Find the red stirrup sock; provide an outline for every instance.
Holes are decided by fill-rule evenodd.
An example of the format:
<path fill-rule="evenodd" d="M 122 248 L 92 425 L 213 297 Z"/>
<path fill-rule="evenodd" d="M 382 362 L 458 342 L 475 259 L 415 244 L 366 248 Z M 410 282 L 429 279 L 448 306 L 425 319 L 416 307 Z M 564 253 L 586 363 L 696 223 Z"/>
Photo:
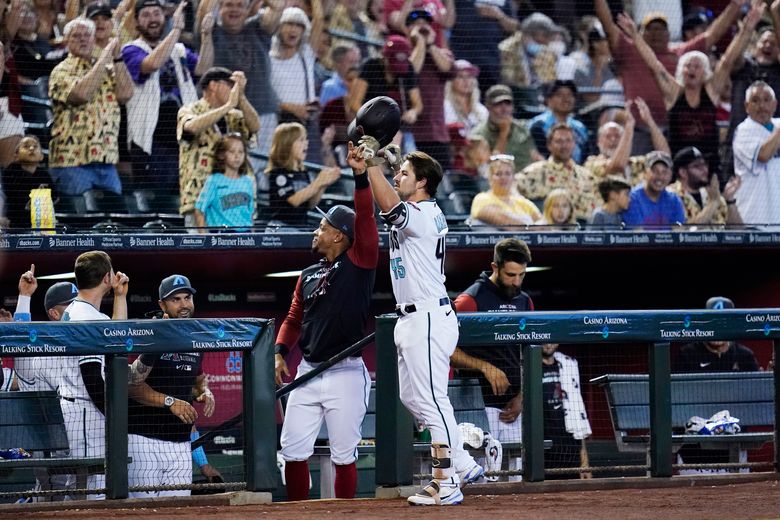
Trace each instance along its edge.
<path fill-rule="evenodd" d="M 336 498 L 343 498 L 350 499 L 355 497 L 357 485 L 357 474 L 356 463 L 354 462 L 347 465 L 335 465 L 336 470 L 335 481 L 334 485 Z"/>
<path fill-rule="evenodd" d="M 285 468 L 286 487 L 288 500 L 293 501 L 308 500 L 309 496 L 309 470 L 307 461 L 286 461 Z"/>

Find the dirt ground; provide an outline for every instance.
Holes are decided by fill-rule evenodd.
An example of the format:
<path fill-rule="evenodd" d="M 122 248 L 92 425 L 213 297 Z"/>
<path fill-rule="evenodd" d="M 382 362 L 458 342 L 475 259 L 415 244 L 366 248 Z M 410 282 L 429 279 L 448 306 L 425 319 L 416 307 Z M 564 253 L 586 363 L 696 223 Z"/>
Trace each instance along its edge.
<path fill-rule="evenodd" d="M 414 515 L 429 520 L 440 519 L 457 520 L 506 518 L 544 520 L 605 520 L 609 519 L 640 520 L 780 519 L 780 481 L 768 481 L 729 485 L 685 487 L 658 489 L 639 489 L 568 491 L 511 495 L 468 495 L 461 506 L 416 508 L 409 507 L 404 499 L 381 500 L 369 499 L 344 501 L 330 500 L 245 506 L 219 506 L 146 508 L 142 509 L 78 510 L 51 512 L 25 512 L 12 514 L 14 520 L 30 519 L 34 520 L 105 519 L 120 520 L 140 518 L 152 518 L 156 520 L 181 520 L 192 518 L 206 518 L 213 520 L 262 519 L 296 520 L 320 518 L 333 515 L 358 519 L 402 518 Z"/>

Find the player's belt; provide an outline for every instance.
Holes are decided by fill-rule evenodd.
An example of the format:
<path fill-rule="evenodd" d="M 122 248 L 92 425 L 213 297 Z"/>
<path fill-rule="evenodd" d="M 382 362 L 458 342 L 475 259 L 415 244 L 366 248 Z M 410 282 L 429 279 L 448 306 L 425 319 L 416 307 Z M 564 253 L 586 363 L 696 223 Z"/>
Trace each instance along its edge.
<path fill-rule="evenodd" d="M 395 313 L 399 316 L 404 316 L 416 312 L 418 310 L 415 304 L 408 304 L 404 305 L 396 305 Z M 443 297 L 438 300 L 439 306 L 443 306 L 451 304 L 449 297 Z"/>

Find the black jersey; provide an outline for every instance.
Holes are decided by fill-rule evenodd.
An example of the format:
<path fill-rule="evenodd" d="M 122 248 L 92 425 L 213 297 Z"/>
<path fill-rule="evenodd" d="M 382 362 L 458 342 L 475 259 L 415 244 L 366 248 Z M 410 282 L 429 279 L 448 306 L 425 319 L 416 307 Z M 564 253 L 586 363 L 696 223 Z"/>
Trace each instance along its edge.
<path fill-rule="evenodd" d="M 460 347 L 464 352 L 473 357 L 484 360 L 504 371 L 510 383 L 510 387 L 503 395 L 495 395 L 490 384 L 481 372 L 467 374 L 478 377 L 482 388 L 483 397 L 486 406 L 502 409 L 507 405 L 509 401 L 520 393 L 521 387 L 521 348 L 519 344 L 497 346 L 490 348 L 468 347 Z M 529 295 L 522 291 L 512 299 L 507 299 L 500 291 L 496 284 L 491 281 L 489 272 L 483 272 L 475 283 L 463 292 L 455 302 L 456 308 L 459 312 L 467 311 L 490 312 L 519 312 L 533 310 L 533 303 Z"/>
<path fill-rule="evenodd" d="M 156 391 L 189 403 L 193 401 L 192 390 L 197 376 L 201 373 L 202 353 L 191 353 L 141 354 L 141 361 L 146 365 L 153 365 L 146 379 L 146 383 Z M 190 440 L 191 425 L 183 422 L 167 408 L 159 408 L 142 405 L 131 398 L 129 402 L 128 415 L 128 433 L 173 442 L 185 442 Z"/>

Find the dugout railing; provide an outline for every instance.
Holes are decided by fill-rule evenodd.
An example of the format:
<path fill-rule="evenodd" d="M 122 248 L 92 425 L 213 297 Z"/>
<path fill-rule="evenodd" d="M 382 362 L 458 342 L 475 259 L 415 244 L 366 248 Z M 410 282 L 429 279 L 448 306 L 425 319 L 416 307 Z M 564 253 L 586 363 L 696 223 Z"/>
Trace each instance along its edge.
<path fill-rule="evenodd" d="M 524 409 L 522 419 L 523 479 L 528 482 L 543 482 L 545 475 L 541 345 L 545 343 L 575 344 L 636 343 L 647 345 L 650 427 L 648 465 L 649 477 L 671 477 L 673 473 L 671 362 L 671 342 L 688 342 L 698 340 L 773 340 L 773 359 L 780 360 L 780 309 L 741 309 L 731 310 L 534 312 L 530 313 L 475 313 L 459 315 L 460 346 L 494 348 L 522 344 Z M 397 369 L 397 353 L 393 338 L 393 329 L 397 318 L 394 314 L 377 317 L 376 336 L 377 349 L 376 392 L 377 409 L 383 412 L 376 417 L 376 483 L 379 488 L 412 485 L 414 470 L 413 419 L 400 402 Z M 774 418 L 780 415 L 780 364 L 775 362 L 773 371 Z M 773 464 L 774 472 L 780 472 L 780 452 L 775 419 Z"/>
<path fill-rule="evenodd" d="M 254 318 L 230 319 L 187 319 L 84 322 L 20 322 L 0 323 L 0 355 L 13 357 L 28 356 L 78 356 L 100 354 L 105 356 L 106 396 L 105 430 L 106 434 L 105 469 L 106 480 L 105 494 L 108 499 L 128 498 L 128 354 L 235 351 L 242 351 L 242 403 L 244 482 L 236 483 L 239 489 L 256 492 L 271 492 L 277 484 L 275 396 L 273 350 L 274 321 Z"/>

